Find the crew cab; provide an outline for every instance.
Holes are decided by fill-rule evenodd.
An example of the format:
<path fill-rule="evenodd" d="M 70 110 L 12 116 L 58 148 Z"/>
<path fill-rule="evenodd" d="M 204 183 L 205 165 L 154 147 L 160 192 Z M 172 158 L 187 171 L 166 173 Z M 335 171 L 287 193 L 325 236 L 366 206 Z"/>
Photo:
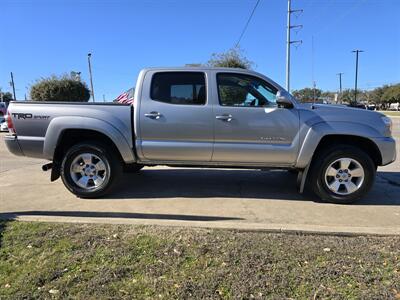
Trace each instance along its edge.
<path fill-rule="evenodd" d="M 123 171 L 138 171 L 144 166 L 164 165 L 175 166 L 266 169 L 273 168 L 287 169 L 298 172 L 298 184 L 300 192 L 307 188 L 323 200 L 338 203 L 351 203 L 363 197 L 373 185 L 377 167 L 389 164 L 396 159 L 395 140 L 391 136 L 391 119 L 377 112 L 336 105 L 302 104 L 279 85 L 264 75 L 248 70 L 228 68 L 189 67 L 185 68 L 153 68 L 141 70 L 137 80 L 133 106 L 110 103 L 40 102 L 11 102 L 8 111 L 8 126 L 11 133 L 4 138 L 8 149 L 15 154 L 51 160 L 42 169 L 51 169 L 51 181 L 61 178 L 67 189 L 79 197 L 88 198 L 100 197 L 111 191 Z"/>

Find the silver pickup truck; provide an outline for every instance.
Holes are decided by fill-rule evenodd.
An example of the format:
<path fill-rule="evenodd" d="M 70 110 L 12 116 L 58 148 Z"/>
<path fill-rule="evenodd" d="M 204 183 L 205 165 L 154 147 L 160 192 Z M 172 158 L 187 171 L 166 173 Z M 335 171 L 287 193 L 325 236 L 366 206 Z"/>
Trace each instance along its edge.
<path fill-rule="evenodd" d="M 52 161 L 42 167 L 51 170 L 51 181 L 61 177 L 66 187 L 77 196 L 85 198 L 99 197 L 110 191 L 123 171 L 138 171 L 144 166 L 162 165 L 175 166 L 267 169 L 272 168 L 287 169 L 298 173 L 297 183 L 301 193 L 305 187 L 324 200 L 337 203 L 351 203 L 365 195 L 373 184 L 378 166 L 386 165 L 394 161 L 396 155 L 395 142 L 391 135 L 391 120 L 380 113 L 334 105 L 301 104 L 278 84 L 261 74 L 247 70 L 227 68 L 154 68 L 142 70 L 137 80 L 133 106 L 109 103 L 21 102 L 11 102 L 8 112 L 8 124 L 11 134 L 5 137 L 7 148 L 14 154 L 47 159 Z"/>

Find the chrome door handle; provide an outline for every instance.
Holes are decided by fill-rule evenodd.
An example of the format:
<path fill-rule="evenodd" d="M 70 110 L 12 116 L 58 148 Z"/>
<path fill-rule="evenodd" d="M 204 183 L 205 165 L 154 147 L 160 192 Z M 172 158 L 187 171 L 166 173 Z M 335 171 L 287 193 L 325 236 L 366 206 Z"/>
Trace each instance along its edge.
<path fill-rule="evenodd" d="M 158 112 L 153 111 L 149 113 L 144 114 L 146 115 L 144 116 L 147 117 L 151 119 L 155 119 L 157 120 L 161 118 L 162 114 L 161 114 Z"/>
<path fill-rule="evenodd" d="M 227 122 L 231 122 L 233 119 L 232 115 L 228 114 L 223 114 L 225 115 L 218 115 L 217 114 L 216 119 Z"/>

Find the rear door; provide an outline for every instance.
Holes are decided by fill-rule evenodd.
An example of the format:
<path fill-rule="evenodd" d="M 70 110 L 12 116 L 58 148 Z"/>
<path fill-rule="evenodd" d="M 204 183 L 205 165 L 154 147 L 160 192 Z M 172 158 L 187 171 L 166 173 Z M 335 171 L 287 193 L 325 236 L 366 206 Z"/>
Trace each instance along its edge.
<path fill-rule="evenodd" d="M 276 103 L 276 96 L 278 89 L 262 78 L 245 74 L 227 73 L 216 73 L 217 90 L 215 95 L 219 100 L 214 109 L 215 117 L 215 141 L 213 157 L 213 162 L 226 162 L 238 164 L 292 165 L 295 161 L 298 145 L 297 135 L 299 128 L 299 116 L 296 108 L 291 109 L 279 108 Z"/>
<path fill-rule="evenodd" d="M 190 162 L 211 161 L 213 141 L 213 120 L 212 107 L 208 105 L 207 74 L 203 72 L 176 71 L 172 72 L 162 71 L 148 71 L 145 76 L 139 111 L 140 138 L 139 142 L 141 153 L 145 160 L 160 161 L 181 161 Z"/>

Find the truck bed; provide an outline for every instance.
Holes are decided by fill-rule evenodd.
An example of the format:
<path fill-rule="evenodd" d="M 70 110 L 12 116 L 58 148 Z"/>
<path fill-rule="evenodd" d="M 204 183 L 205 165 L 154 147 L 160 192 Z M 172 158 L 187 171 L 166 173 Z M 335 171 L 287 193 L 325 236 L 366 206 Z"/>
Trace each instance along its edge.
<path fill-rule="evenodd" d="M 55 147 L 59 138 L 62 133 L 62 127 L 70 127 L 78 129 L 83 129 L 88 128 L 110 132 L 116 139 L 120 140 L 120 135 L 124 139 L 132 152 L 133 145 L 132 112 L 132 106 L 128 104 L 112 103 L 61 102 L 18 101 L 10 102 L 9 111 L 18 138 L 19 148 L 23 149 L 23 155 L 40 158 L 51 159 L 54 151 L 51 147 Z"/>

